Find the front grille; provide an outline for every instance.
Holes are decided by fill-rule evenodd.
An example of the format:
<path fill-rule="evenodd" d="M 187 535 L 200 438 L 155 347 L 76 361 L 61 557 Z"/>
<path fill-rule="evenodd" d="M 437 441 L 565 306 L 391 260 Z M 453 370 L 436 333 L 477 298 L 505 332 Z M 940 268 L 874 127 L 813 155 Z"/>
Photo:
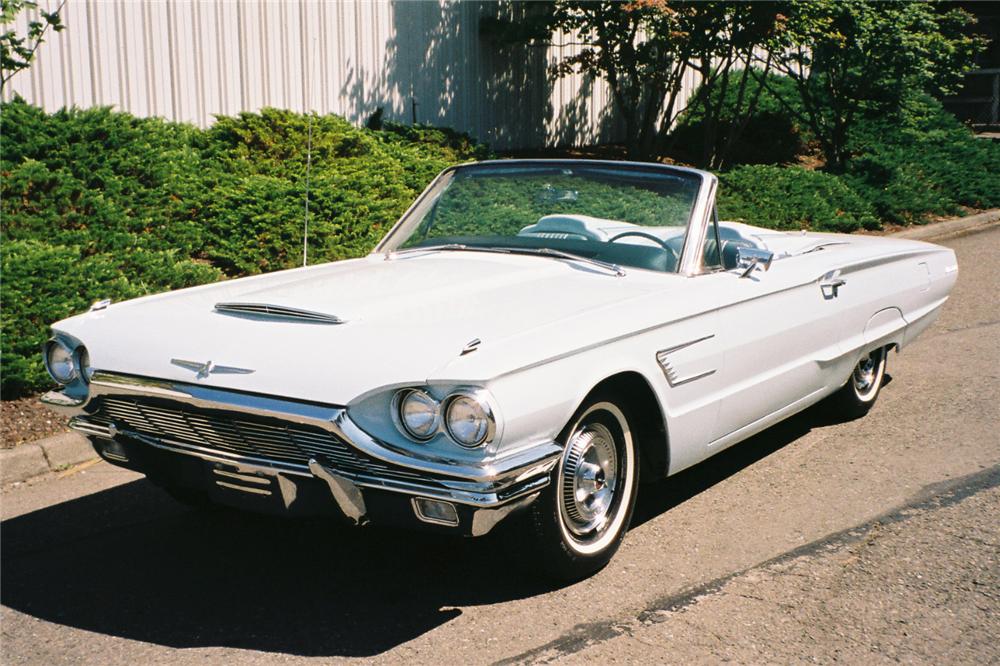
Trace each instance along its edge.
<path fill-rule="evenodd" d="M 336 470 L 347 473 L 403 480 L 416 480 L 424 478 L 417 473 L 387 464 L 361 453 L 327 430 L 286 421 L 217 410 L 203 409 L 180 403 L 152 398 L 104 397 L 92 419 L 113 423 L 119 431 L 131 431 L 170 443 L 191 445 L 221 453 L 305 466 L 311 458 L 325 458 Z"/>

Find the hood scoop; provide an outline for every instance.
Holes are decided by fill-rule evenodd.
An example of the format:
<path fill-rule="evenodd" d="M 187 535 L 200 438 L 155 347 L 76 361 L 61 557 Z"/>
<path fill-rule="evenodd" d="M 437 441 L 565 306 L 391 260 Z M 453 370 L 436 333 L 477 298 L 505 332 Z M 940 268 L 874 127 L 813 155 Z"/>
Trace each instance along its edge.
<path fill-rule="evenodd" d="M 257 303 L 225 302 L 214 305 L 215 311 L 222 314 L 260 320 L 270 320 L 331 325 L 347 324 L 347 320 L 328 314 L 273 304 Z"/>

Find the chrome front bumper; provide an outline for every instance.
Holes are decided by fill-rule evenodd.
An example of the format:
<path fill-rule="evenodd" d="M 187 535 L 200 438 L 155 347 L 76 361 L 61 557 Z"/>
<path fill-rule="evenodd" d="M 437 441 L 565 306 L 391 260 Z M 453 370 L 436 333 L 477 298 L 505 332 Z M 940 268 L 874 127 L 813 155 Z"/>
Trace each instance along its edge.
<path fill-rule="evenodd" d="M 531 503 L 546 485 L 562 449 L 556 443 L 548 443 L 511 456 L 491 460 L 475 465 L 439 458 L 417 458 L 372 438 L 352 421 L 343 407 L 327 406 L 200 386 L 97 371 L 91 379 L 88 396 L 81 401 L 56 390 L 41 397 L 43 403 L 72 417 L 69 426 L 95 439 L 105 441 L 126 440 L 170 453 L 193 457 L 242 475 L 264 476 L 274 480 L 286 504 L 295 500 L 295 484 L 289 480 L 307 478 L 324 482 L 340 511 L 355 524 L 364 524 L 369 519 L 364 492 L 374 490 L 446 502 L 461 506 L 467 523 L 462 530 L 473 535 L 484 534 L 510 513 Z M 212 447 L 208 442 L 201 446 L 164 435 L 152 436 L 100 415 L 102 401 L 107 398 L 149 398 L 239 417 L 260 417 L 327 431 L 372 463 L 371 469 L 345 469 L 326 456 L 316 455 L 301 464 L 254 455 L 240 455 Z M 114 455 L 104 456 L 115 463 Z"/>

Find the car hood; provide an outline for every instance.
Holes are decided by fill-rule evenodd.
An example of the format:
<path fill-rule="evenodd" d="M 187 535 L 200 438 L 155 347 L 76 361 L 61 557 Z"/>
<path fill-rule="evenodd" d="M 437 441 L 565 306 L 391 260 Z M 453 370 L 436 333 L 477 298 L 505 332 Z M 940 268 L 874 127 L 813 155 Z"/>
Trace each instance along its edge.
<path fill-rule="evenodd" d="M 603 269 L 576 262 L 544 258 L 467 252 L 403 254 L 389 260 L 379 255 L 202 286 L 133 300 L 65 320 L 52 327 L 86 344 L 93 368 L 343 405 L 374 388 L 443 379 L 481 382 L 506 369 L 505 362 L 522 362 L 533 357 L 533 346 L 549 348 L 562 326 L 569 328 L 575 343 L 587 334 L 575 322 L 598 310 L 615 307 L 650 292 L 654 285 L 644 276 L 619 278 Z M 260 304 L 330 315 L 346 322 L 339 324 L 219 313 L 217 303 Z M 200 377 L 192 365 L 211 361 L 220 371 Z M 462 353 L 475 338 L 482 344 L 473 352 Z M 463 366 L 463 359 L 475 356 L 476 363 Z M 493 349 L 491 363 L 482 362 Z M 536 344 L 543 335 L 547 344 Z"/>

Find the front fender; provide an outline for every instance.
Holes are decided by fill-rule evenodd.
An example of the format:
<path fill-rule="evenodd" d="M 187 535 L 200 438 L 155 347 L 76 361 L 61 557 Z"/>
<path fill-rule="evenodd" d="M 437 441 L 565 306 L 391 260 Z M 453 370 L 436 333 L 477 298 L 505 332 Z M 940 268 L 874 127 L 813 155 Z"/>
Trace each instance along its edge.
<path fill-rule="evenodd" d="M 649 363 L 637 363 L 635 355 L 616 345 L 592 350 L 499 376 L 488 383 L 488 388 L 503 407 L 505 419 L 504 434 L 498 453 L 556 440 L 561 432 L 589 393 L 604 380 L 619 373 L 633 372 L 643 377 L 652 388 L 664 383 L 663 374 L 651 353 Z M 665 413 L 661 396 L 657 395 L 661 415 Z"/>

